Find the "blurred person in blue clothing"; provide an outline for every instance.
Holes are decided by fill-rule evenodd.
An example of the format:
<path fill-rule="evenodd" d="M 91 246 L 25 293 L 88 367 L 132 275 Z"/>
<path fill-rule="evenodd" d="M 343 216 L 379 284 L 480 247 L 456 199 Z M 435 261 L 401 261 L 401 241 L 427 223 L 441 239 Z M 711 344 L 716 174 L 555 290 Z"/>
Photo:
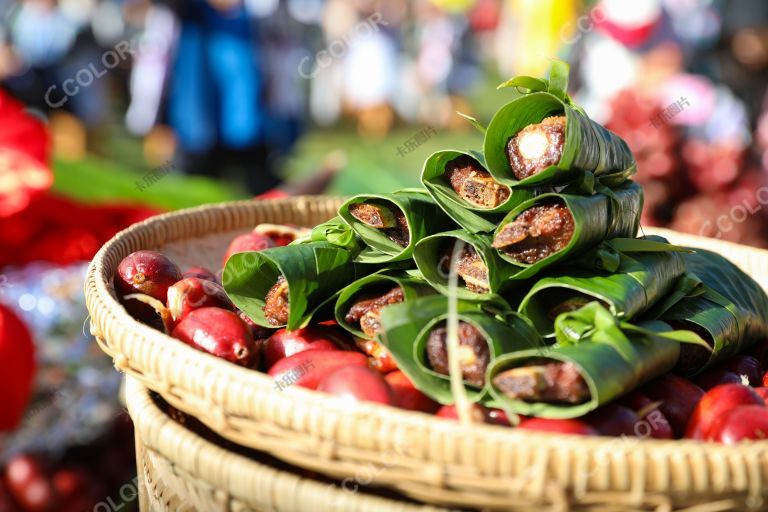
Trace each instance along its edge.
<path fill-rule="evenodd" d="M 280 181 L 272 172 L 266 139 L 267 111 L 264 101 L 264 79 L 256 43 L 258 34 L 255 26 L 242 2 L 235 0 L 188 0 L 174 4 L 180 23 L 180 32 L 168 86 L 168 121 L 177 133 L 179 144 L 179 165 L 185 173 L 207 175 L 221 175 L 223 165 L 235 165 L 244 169 L 246 174 L 246 183 L 251 193 L 258 194 L 275 187 Z"/>

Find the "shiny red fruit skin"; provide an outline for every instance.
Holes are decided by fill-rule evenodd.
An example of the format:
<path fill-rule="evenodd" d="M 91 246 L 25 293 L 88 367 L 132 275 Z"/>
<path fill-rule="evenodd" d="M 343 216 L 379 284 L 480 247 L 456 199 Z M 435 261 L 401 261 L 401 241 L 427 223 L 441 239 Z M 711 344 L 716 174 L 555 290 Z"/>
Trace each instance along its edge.
<path fill-rule="evenodd" d="M 233 312 L 228 310 L 214 307 L 207 307 L 194 310 L 181 320 L 173 330 L 172 336 L 198 349 L 244 367 L 253 368 L 258 364 L 260 356 L 259 348 L 252 336 L 250 328 Z"/>
<path fill-rule="evenodd" d="M 490 424 L 502 426 L 511 426 L 504 412 L 498 409 L 491 409 L 474 402 L 471 406 L 471 413 L 473 422 Z M 436 412 L 436 417 L 458 421 L 458 413 L 455 405 L 444 405 Z"/>
<path fill-rule="evenodd" d="M 724 361 L 720 366 L 725 369 L 733 372 L 740 376 L 744 375 L 748 378 L 750 386 L 760 386 L 762 383 L 763 368 L 761 363 L 756 357 L 748 355 L 737 355 Z"/>
<path fill-rule="evenodd" d="M 358 352 L 344 351 L 312 350 L 306 350 L 279 360 L 269 369 L 268 374 L 274 378 L 276 388 L 281 390 L 294 385 L 311 389 L 315 389 L 323 379 L 338 368 L 350 365 L 364 367 L 368 367 L 368 360 L 366 356 Z"/>
<path fill-rule="evenodd" d="M 757 388 L 753 388 L 756 393 L 768 404 L 768 387 L 755 387 Z"/>
<path fill-rule="evenodd" d="M 179 321 L 192 311 L 198 309 L 205 307 L 217 307 L 230 310 L 234 309 L 233 304 L 226 294 L 222 286 L 214 282 L 195 277 L 189 277 L 181 280 L 172 285 L 168 290 L 168 305 L 175 320 Z"/>
<path fill-rule="evenodd" d="M 12 458 L 6 466 L 4 477 L 6 488 L 18 505 L 28 512 L 46 512 L 55 510 L 56 502 L 55 491 L 42 465 L 38 459 L 29 455 L 19 455 Z"/>
<path fill-rule="evenodd" d="M 151 296 L 164 303 L 167 299 L 167 291 L 170 286 L 181 279 L 181 273 L 176 265 L 163 254 L 156 251 L 142 250 L 130 254 L 121 261 L 117 268 L 114 280 L 115 288 L 120 297 L 135 293 L 141 293 Z"/>
<path fill-rule="evenodd" d="M 270 237 L 252 232 L 250 232 L 236 237 L 230 242 L 222 262 L 222 266 L 225 266 L 227 261 L 231 256 L 233 254 L 242 252 L 259 251 L 277 246 Z"/>
<path fill-rule="evenodd" d="M 718 421 L 713 425 L 708 439 L 730 445 L 738 443 L 744 440 L 764 440 L 768 439 L 768 407 L 757 405 L 742 405 L 735 408 L 728 412 Z"/>
<path fill-rule="evenodd" d="M 693 381 L 706 391 L 710 390 L 718 385 L 730 383 L 737 384 L 743 383 L 741 376 L 733 371 L 720 367 L 709 369 L 696 376 Z"/>
<path fill-rule="evenodd" d="M 394 405 L 394 400 L 392 391 L 382 376 L 376 371 L 364 366 L 343 366 L 330 373 L 319 383 L 317 390 L 333 395 L 340 398 L 355 401 L 365 401 L 374 402 L 386 405 Z"/>
<path fill-rule="evenodd" d="M 640 388 L 641 392 L 653 401 L 661 402 L 659 409 L 664 415 L 672 427 L 675 437 L 679 438 L 684 435 L 690 418 L 697 405 L 706 392 L 687 379 L 674 374 L 667 374 L 652 381 Z"/>
<path fill-rule="evenodd" d="M 210 270 L 204 267 L 192 267 L 183 272 L 182 278 L 194 277 L 205 280 L 214 282 L 220 284 L 220 281 L 216 275 Z"/>
<path fill-rule="evenodd" d="M 737 406 L 746 405 L 759 405 L 765 408 L 765 402 L 752 388 L 739 384 L 728 383 L 717 386 L 706 393 L 696 407 L 690 419 L 684 436 L 691 439 L 710 439 L 712 427 L 719 419 Z"/>
<path fill-rule="evenodd" d="M 392 390 L 394 395 L 394 405 L 407 410 L 418 411 L 433 414 L 440 408 L 440 404 L 434 401 L 416 388 L 406 374 L 399 370 L 386 374 L 384 378 Z"/>
<path fill-rule="evenodd" d="M 0 479 L 0 512 L 23 512 L 15 502 L 8 491 L 4 482 L 3 479 Z"/>
<path fill-rule="evenodd" d="M 559 419 L 537 418 L 526 418 L 517 427 L 526 430 L 543 431 L 564 434 L 595 436 L 599 435 L 598 431 L 590 425 L 578 419 Z"/>
<path fill-rule="evenodd" d="M 646 431 L 643 425 L 645 423 L 638 417 L 636 413 L 629 408 L 615 403 L 610 403 L 602 406 L 586 415 L 583 420 L 597 430 L 601 435 L 608 436 L 643 436 Z"/>
<path fill-rule="evenodd" d="M 629 408 L 637 414 L 643 413 L 639 420 L 646 422 L 638 426 L 641 437 L 652 437 L 658 439 L 674 439 L 675 435 L 671 426 L 668 420 L 661 411 L 658 406 L 654 407 L 654 402 L 644 394 L 638 391 L 633 391 L 620 399 L 620 404 Z"/>
<path fill-rule="evenodd" d="M 275 363 L 281 359 L 309 349 L 338 350 L 346 340 L 346 334 L 341 333 L 339 328 L 331 326 L 312 325 L 305 328 L 289 331 L 285 329 L 279 329 L 270 336 L 265 345 L 265 363 L 267 368 L 271 368 Z"/>
<path fill-rule="evenodd" d="M 16 314 L 13 310 L 0 303 L 0 374 L 4 383 L 0 388 L 0 431 L 10 430 L 18 426 L 22 419 L 32 393 L 37 367 L 34 342 L 26 325 Z"/>

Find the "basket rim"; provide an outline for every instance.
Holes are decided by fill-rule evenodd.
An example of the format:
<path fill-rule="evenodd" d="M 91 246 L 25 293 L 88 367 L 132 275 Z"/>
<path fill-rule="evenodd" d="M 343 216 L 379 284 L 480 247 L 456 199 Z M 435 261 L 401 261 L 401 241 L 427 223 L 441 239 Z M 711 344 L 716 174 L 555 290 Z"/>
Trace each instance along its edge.
<path fill-rule="evenodd" d="M 319 482 L 269 465 L 240 454 L 232 452 L 208 440 L 177 423 L 158 407 L 150 396 L 150 390 L 128 375 L 125 380 L 124 395 L 126 406 L 135 428 L 136 435 L 144 448 L 148 448 L 155 451 L 189 474 L 216 485 L 226 485 L 226 491 L 229 496 L 245 502 L 252 500 L 254 496 L 243 496 L 236 486 L 230 485 L 235 478 L 241 481 L 255 480 L 257 476 L 263 479 L 266 471 L 272 472 L 271 478 L 280 477 L 282 485 L 302 485 L 307 492 L 325 492 L 344 497 L 345 504 L 374 505 L 385 501 L 395 503 L 405 511 L 439 512 L 446 510 L 425 504 L 415 504 L 356 491 L 352 493 L 344 490 L 334 483 Z M 179 446 L 197 453 L 195 457 L 178 457 L 174 452 Z M 220 460 L 222 464 L 214 466 L 203 463 L 198 458 L 203 455 L 213 459 Z M 236 466 L 236 475 L 232 466 Z M 193 464 L 188 462 L 195 460 Z"/>
<path fill-rule="evenodd" d="M 304 196 L 266 201 L 245 200 L 200 206 L 154 216 L 121 231 L 102 247 L 89 265 L 85 285 L 86 301 L 91 318 L 91 329 L 105 352 L 112 356 L 117 369 L 135 376 L 163 396 L 182 393 L 200 410 L 208 411 L 213 420 L 204 421 L 218 433 L 233 422 L 270 421 L 278 428 L 312 439 L 320 449 L 338 456 L 341 444 L 336 434 L 343 429 L 360 432 L 364 428 L 375 429 L 375 436 L 353 436 L 349 448 L 379 452 L 393 449 L 397 437 L 429 439 L 441 446 L 461 445 L 461 453 L 448 456 L 458 460 L 475 459 L 474 453 L 493 453 L 495 447 L 523 443 L 570 455 L 587 452 L 634 459 L 641 455 L 646 460 L 656 457 L 688 460 L 740 458 L 745 466 L 768 468 L 768 441 L 749 442 L 733 446 L 684 439 L 672 440 L 602 437 L 583 437 L 518 430 L 483 424 L 466 426 L 425 414 L 365 403 L 351 407 L 323 393 L 294 387 L 279 392 L 273 389 L 274 380 L 266 374 L 242 368 L 192 348 L 133 319 L 113 296 L 110 260 L 121 259 L 131 245 L 142 245 L 151 233 L 159 234 L 160 244 L 194 237 L 195 232 L 204 233 L 205 217 L 210 216 L 234 230 L 245 230 L 250 226 L 236 215 L 246 216 L 259 208 L 311 208 L 338 203 L 341 199 L 325 196 Z M 649 233 L 676 238 L 687 245 L 720 245 L 723 251 L 738 250 L 768 260 L 768 251 L 662 229 L 645 229 Z M 419 446 L 412 443 L 405 447 L 408 457 L 426 463 L 435 462 L 435 446 Z M 192 234 L 174 232 L 165 225 L 176 220 L 193 224 Z M 328 428 L 312 430 L 309 420 L 322 416 Z M 113 346 L 110 333 L 121 332 L 121 341 Z M 750 494 L 754 494 L 760 479 L 758 474 L 757 483 L 749 479 Z"/>

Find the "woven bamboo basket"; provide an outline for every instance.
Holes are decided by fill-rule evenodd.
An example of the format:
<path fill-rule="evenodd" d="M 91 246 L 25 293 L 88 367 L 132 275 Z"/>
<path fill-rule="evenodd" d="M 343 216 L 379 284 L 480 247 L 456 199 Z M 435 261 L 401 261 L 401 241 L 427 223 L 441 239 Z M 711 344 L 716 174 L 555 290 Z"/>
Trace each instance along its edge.
<path fill-rule="evenodd" d="M 185 428 L 168 416 L 150 397 L 149 390 L 133 379 L 128 378 L 125 388 L 126 405 L 135 426 L 140 509 L 144 511 L 203 512 L 216 511 L 249 512 L 254 511 L 307 512 L 309 502 L 313 512 L 367 512 L 372 510 L 391 512 L 440 512 L 448 509 L 409 503 L 344 489 L 337 483 L 320 483 L 231 452 Z"/>
<path fill-rule="evenodd" d="M 662 441 L 634 438 L 585 438 L 524 432 L 484 425 L 468 427 L 424 415 L 371 404 L 345 405 L 321 393 L 293 387 L 279 392 L 269 376 L 233 365 L 195 350 L 132 319 L 115 299 L 111 278 L 121 258 L 138 249 L 160 249 L 181 265 L 206 265 L 219 269 L 228 240 L 262 222 L 314 225 L 333 216 L 340 201 L 325 197 L 301 197 L 283 200 L 238 202 L 201 207 L 158 216 L 133 226 L 118 234 L 99 251 L 90 266 L 85 287 L 92 331 L 103 350 L 113 358 L 115 366 L 158 393 L 173 406 L 195 417 L 222 436 L 236 443 L 268 453 L 291 464 L 339 478 L 372 480 L 426 503 L 492 510 L 675 510 L 704 511 L 762 509 L 768 490 L 768 441 L 729 446 L 693 441 Z M 768 288 L 768 251 L 662 230 L 652 230 L 676 243 L 710 249 L 724 254 Z"/>

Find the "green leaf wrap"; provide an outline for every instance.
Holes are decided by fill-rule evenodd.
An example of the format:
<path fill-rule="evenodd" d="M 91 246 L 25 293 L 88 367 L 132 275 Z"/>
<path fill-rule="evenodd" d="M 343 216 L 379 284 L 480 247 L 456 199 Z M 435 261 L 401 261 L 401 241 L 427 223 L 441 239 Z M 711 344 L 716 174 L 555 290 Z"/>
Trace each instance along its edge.
<path fill-rule="evenodd" d="M 440 296 L 422 298 L 407 304 L 403 303 L 390 306 L 382 310 L 382 334 L 379 339 L 387 348 L 397 363 L 399 368 L 411 379 L 416 387 L 431 398 L 443 404 L 453 404 L 453 399 L 448 376 L 433 371 L 429 366 L 426 354 L 426 344 L 429 333 L 440 322 L 447 319 L 447 298 Z M 481 331 L 488 341 L 492 359 L 509 352 L 542 346 L 542 340 L 527 320 L 515 313 L 507 312 L 502 317 L 490 315 L 476 303 L 458 301 L 458 316 L 460 321 L 468 322 Z M 469 400 L 476 401 L 487 398 L 487 384 L 482 390 L 466 384 Z"/>
<path fill-rule="evenodd" d="M 350 284 L 340 292 L 335 305 L 335 318 L 340 326 L 355 336 L 365 339 L 371 339 L 355 324 L 351 324 L 344 319 L 349 310 L 361 294 L 377 289 L 388 288 L 399 286 L 403 289 L 404 303 L 410 302 L 420 297 L 434 294 L 435 290 L 423 280 L 410 276 L 403 272 L 379 272 L 364 277 Z"/>
<path fill-rule="evenodd" d="M 407 260 L 411 257 L 415 245 L 418 241 L 431 234 L 454 228 L 455 224 L 449 218 L 432 199 L 426 191 L 409 189 L 386 194 L 366 194 L 355 196 L 345 202 L 339 209 L 339 215 L 358 235 L 366 245 L 354 260 L 361 263 L 387 263 Z M 366 225 L 351 215 L 348 208 L 352 205 L 365 202 L 370 200 L 375 200 L 379 202 L 396 206 L 404 213 L 410 234 L 409 243 L 405 248 L 390 240 L 381 230 Z"/>
<path fill-rule="evenodd" d="M 265 297 L 280 275 L 284 276 L 288 284 L 290 308 L 286 326 L 290 331 L 306 325 L 317 310 L 336 295 L 340 289 L 375 269 L 375 267 L 353 264 L 353 252 L 327 242 L 307 243 L 234 254 L 227 261 L 223 274 L 223 285 L 232 302 L 258 325 L 270 327 L 283 327 L 270 324 L 264 316 Z"/>
<path fill-rule="evenodd" d="M 643 201 L 643 195 L 641 186 L 630 181 L 614 190 L 610 195 L 599 193 L 588 196 L 558 193 L 546 193 L 531 199 L 514 208 L 504 219 L 494 234 L 497 235 L 505 225 L 513 221 L 524 211 L 539 204 L 559 200 L 566 205 L 574 220 L 574 231 L 570 241 L 563 249 L 544 258 L 530 265 L 516 261 L 502 250 L 496 250 L 500 257 L 509 263 L 523 268 L 515 275 L 515 279 L 524 279 L 532 277 L 542 270 L 564 259 L 578 256 L 592 249 L 605 240 L 615 238 L 634 238 L 637 233 Z"/>
<path fill-rule="evenodd" d="M 586 301 L 597 300 L 602 302 L 614 316 L 623 320 L 629 320 L 646 311 L 674 288 L 678 280 L 686 271 L 685 261 L 681 252 L 665 250 L 665 245 L 660 245 L 655 252 L 629 252 L 621 254 L 618 268 L 613 272 L 579 270 L 571 271 L 560 269 L 536 282 L 521 302 L 518 312 L 529 318 L 543 336 L 554 336 L 554 319 L 550 313 L 553 308 L 574 297 L 584 297 Z M 641 240 L 667 242 L 662 237 L 649 237 Z"/>
<path fill-rule="evenodd" d="M 702 351 L 696 347 L 685 347 L 677 371 L 688 375 L 692 375 L 746 349 L 756 342 L 768 337 L 768 297 L 759 284 L 723 256 L 703 249 L 695 249 L 695 253 L 684 255 L 688 270 L 703 283 L 703 293 L 683 299 L 660 316 L 661 320 L 672 323 L 676 326 L 693 325 L 707 332 L 713 343 L 712 353 Z"/>
<path fill-rule="evenodd" d="M 444 177 L 446 165 L 453 160 L 462 156 L 468 156 L 474 159 L 481 167 L 486 168 L 482 154 L 473 151 L 443 150 L 432 154 L 425 162 L 421 176 L 422 183 L 435 201 L 455 222 L 465 229 L 473 233 L 488 232 L 493 231 L 508 211 L 525 201 L 535 196 L 535 189 L 510 189 L 510 195 L 504 203 L 494 208 L 485 208 L 476 206 L 463 199 L 451 186 L 448 179 Z"/>

